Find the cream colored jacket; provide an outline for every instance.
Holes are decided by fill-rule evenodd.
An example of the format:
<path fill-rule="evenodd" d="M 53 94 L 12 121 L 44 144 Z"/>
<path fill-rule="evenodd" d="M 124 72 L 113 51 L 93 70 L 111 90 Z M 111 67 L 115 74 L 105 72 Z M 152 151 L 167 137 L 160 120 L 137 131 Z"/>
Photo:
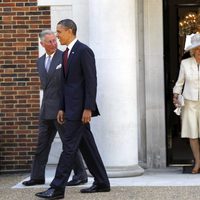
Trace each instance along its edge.
<path fill-rule="evenodd" d="M 178 79 L 173 89 L 173 93 L 182 94 L 184 98 L 189 100 L 198 101 L 200 100 L 200 65 L 198 68 L 198 65 L 194 57 L 190 57 L 192 58 L 189 58 L 182 60 L 180 67 L 180 69 Z"/>

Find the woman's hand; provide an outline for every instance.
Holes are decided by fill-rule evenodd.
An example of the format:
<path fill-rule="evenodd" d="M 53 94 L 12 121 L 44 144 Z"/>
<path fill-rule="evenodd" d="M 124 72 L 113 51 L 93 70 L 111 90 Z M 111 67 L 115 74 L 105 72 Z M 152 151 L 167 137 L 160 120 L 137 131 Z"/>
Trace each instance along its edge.
<path fill-rule="evenodd" d="M 178 99 L 178 94 L 174 93 L 173 98 L 173 103 L 175 107 L 180 107 L 180 103 Z"/>

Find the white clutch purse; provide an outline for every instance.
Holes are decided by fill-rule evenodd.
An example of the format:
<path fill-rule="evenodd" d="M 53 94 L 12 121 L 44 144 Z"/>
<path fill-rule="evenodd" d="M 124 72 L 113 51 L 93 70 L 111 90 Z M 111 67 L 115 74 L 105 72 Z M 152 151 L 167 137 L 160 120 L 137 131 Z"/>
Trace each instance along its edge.
<path fill-rule="evenodd" d="M 184 105 L 184 97 L 182 95 L 178 95 L 178 103 L 179 101 L 178 107 L 173 111 L 177 114 L 175 115 L 180 115 L 181 114 L 181 110 Z"/>

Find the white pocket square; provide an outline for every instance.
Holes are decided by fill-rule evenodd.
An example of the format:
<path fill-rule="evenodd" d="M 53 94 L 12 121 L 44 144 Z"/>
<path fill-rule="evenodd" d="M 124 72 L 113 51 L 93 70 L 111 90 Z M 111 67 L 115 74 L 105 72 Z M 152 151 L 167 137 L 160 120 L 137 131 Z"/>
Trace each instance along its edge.
<path fill-rule="evenodd" d="M 59 69 L 63 66 L 60 64 L 58 65 L 57 65 L 56 69 Z"/>

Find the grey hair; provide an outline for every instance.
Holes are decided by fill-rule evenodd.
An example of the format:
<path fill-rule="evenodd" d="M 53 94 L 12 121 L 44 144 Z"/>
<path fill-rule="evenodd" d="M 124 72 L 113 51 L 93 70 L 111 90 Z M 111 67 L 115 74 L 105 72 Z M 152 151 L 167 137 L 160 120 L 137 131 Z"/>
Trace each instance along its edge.
<path fill-rule="evenodd" d="M 61 25 L 67 29 L 71 29 L 73 34 L 76 36 L 77 28 L 77 27 L 74 21 L 70 19 L 64 19 L 60 21 L 59 20 L 58 25 Z"/>
<path fill-rule="evenodd" d="M 43 41 L 45 36 L 51 34 L 55 35 L 55 34 L 52 30 L 48 29 L 44 30 L 43 31 L 39 33 L 39 37 L 41 41 Z"/>

